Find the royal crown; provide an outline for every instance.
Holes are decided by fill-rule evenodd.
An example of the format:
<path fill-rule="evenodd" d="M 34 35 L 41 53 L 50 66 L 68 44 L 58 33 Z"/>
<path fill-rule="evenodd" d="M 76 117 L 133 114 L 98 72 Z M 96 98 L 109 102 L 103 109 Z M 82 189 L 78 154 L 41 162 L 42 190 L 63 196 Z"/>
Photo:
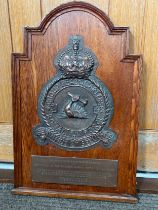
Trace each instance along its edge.
<path fill-rule="evenodd" d="M 71 78 L 75 78 L 75 77 L 79 78 L 88 77 L 93 70 L 96 69 L 96 68 L 98 64 L 97 59 L 94 53 L 89 49 L 84 47 L 83 39 L 81 36 L 77 35 L 74 35 L 70 37 L 68 45 L 60 51 L 57 55 L 55 59 L 55 67 L 65 75 L 66 77 Z"/>

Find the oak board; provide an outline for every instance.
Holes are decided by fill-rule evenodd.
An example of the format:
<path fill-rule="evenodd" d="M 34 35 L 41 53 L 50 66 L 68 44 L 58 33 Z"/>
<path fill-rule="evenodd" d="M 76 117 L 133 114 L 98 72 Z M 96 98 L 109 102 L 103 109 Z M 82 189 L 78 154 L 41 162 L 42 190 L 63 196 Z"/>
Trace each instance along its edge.
<path fill-rule="evenodd" d="M 12 56 L 12 73 L 13 95 L 13 107 L 14 161 L 15 166 L 14 177 L 15 188 L 12 193 L 19 194 L 28 194 L 58 197 L 64 197 L 90 199 L 108 200 L 128 202 L 137 202 L 136 193 L 136 173 L 138 134 L 138 121 L 139 99 L 140 83 L 141 61 L 141 55 L 128 55 L 129 47 L 129 28 L 125 27 L 115 27 L 105 13 L 90 4 L 81 2 L 71 2 L 60 6 L 51 11 L 43 20 L 39 27 L 34 28 L 26 27 L 24 33 L 24 54 L 18 54 L 14 53 Z M 51 144 L 41 146 L 36 143 L 32 135 L 32 128 L 40 122 L 37 112 L 37 108 L 38 96 L 43 86 L 49 79 L 55 75 L 56 70 L 53 65 L 53 61 L 59 50 L 66 46 L 70 36 L 76 34 L 80 35 L 84 38 L 85 46 L 89 48 L 94 52 L 98 59 L 99 63 L 96 73 L 97 77 L 108 87 L 113 97 L 115 110 L 110 126 L 117 134 L 117 139 L 111 148 L 104 148 L 101 144 L 87 150 L 79 151 L 68 151 Z M 117 187 L 112 187 L 88 186 L 52 183 L 33 182 L 31 171 L 32 164 L 31 159 L 33 155 L 40 156 L 49 156 L 84 158 L 118 160 L 118 168 Z"/>

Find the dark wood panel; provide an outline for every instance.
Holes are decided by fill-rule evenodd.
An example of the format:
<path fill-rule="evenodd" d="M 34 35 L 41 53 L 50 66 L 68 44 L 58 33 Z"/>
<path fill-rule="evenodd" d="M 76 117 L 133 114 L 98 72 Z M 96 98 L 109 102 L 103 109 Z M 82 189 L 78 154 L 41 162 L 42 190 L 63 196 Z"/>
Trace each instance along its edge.
<path fill-rule="evenodd" d="M 71 191 L 81 192 L 82 191 L 97 193 L 113 193 L 135 195 L 136 191 L 136 173 L 138 126 L 139 90 L 139 80 L 141 65 L 141 61 L 140 56 L 128 55 L 128 51 L 129 29 L 124 27 L 114 27 L 108 17 L 101 11 L 93 6 L 86 3 L 74 2 L 60 6 L 47 15 L 38 28 L 25 28 L 24 54 L 13 54 L 12 70 L 13 84 L 14 135 L 15 173 L 15 187 L 40 188 L 47 189 Z M 91 49 L 96 54 L 100 64 L 96 72 L 97 76 L 108 88 L 111 92 L 114 98 L 114 102 L 115 112 L 110 126 L 118 135 L 116 143 L 109 149 L 105 148 L 100 145 L 85 151 L 67 151 L 52 145 L 41 146 L 37 145 L 32 135 L 32 127 L 40 122 L 37 113 L 37 101 L 41 88 L 49 79 L 55 75 L 55 69 L 52 62 L 57 52 L 67 44 L 69 36 L 73 34 L 78 34 L 84 37 L 85 46 Z M 116 188 L 92 186 L 80 186 L 59 184 L 33 183 L 31 176 L 31 155 L 70 157 L 83 158 L 106 159 L 111 159 L 118 160 L 118 184 Z"/>
<path fill-rule="evenodd" d="M 158 146 L 158 131 L 156 130 L 141 130 L 139 131 L 138 140 L 138 151 L 137 170 L 145 172 L 158 172 L 158 160 L 157 162 L 158 152 L 157 148 Z M 0 126 L 0 157 L 1 161 L 13 161 L 13 125 L 11 124 L 1 123 Z"/>
<path fill-rule="evenodd" d="M 82 199 L 99 200 L 103 200 L 117 202 L 122 202 L 137 203 L 138 199 L 134 196 L 126 195 L 127 194 L 109 193 L 96 193 L 98 194 L 91 192 L 93 193 L 71 191 L 57 190 L 38 189 L 22 187 L 18 187 L 20 188 L 14 189 L 12 191 L 13 194 L 24 195 L 41 196 L 54 197 L 58 198 L 60 197 L 65 198 Z"/>

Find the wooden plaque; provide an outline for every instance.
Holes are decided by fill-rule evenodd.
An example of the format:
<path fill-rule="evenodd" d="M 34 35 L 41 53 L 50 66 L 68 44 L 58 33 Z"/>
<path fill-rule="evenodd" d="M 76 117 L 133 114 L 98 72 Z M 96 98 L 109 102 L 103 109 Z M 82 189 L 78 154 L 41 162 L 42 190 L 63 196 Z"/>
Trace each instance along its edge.
<path fill-rule="evenodd" d="M 24 54 L 12 54 L 13 107 L 14 131 L 14 158 L 15 170 L 14 179 L 15 187 L 12 192 L 16 194 L 26 194 L 43 196 L 118 201 L 136 203 L 136 172 L 137 152 L 139 88 L 141 64 L 141 57 L 137 55 L 129 55 L 129 29 L 125 27 L 114 27 L 108 17 L 100 10 L 89 4 L 81 2 L 71 2 L 60 6 L 53 10 L 44 18 L 39 27 L 33 28 L 25 27 L 24 38 Z"/>

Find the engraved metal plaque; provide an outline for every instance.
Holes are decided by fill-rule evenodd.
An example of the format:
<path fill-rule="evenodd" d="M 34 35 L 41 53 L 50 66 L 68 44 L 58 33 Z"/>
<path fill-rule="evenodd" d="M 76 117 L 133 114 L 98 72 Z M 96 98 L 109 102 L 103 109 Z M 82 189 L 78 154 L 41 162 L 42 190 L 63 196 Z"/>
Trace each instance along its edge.
<path fill-rule="evenodd" d="M 63 184 L 80 185 L 92 186 L 109 187 L 116 187 L 117 185 L 117 173 L 118 161 L 116 160 L 97 159 L 81 158 L 76 158 L 49 156 L 39 156 L 33 155 L 32 158 L 32 181 L 34 182 L 53 183 Z"/>
<path fill-rule="evenodd" d="M 98 63 L 96 56 L 90 49 L 84 47 L 83 39 L 80 35 L 70 36 L 68 45 L 57 54 L 54 63 L 57 70 L 57 74 L 47 82 L 47 84 L 42 89 L 38 101 L 38 115 L 42 124 L 36 125 L 32 130 L 33 136 L 38 145 L 54 144 L 67 150 L 80 150 L 89 148 L 101 142 L 106 147 L 111 147 L 117 137 L 116 133 L 108 126 L 112 118 L 114 110 L 114 105 L 112 95 L 106 86 L 96 77 L 95 73 Z"/>

